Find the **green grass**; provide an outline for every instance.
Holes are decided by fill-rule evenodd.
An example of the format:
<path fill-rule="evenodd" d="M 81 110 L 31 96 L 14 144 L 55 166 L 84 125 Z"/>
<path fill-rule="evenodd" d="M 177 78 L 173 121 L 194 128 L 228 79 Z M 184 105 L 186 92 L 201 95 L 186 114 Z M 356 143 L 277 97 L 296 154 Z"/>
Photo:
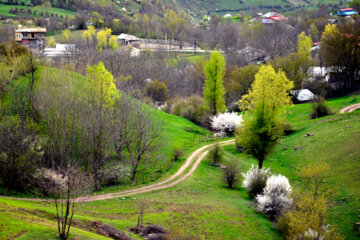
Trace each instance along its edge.
<path fill-rule="evenodd" d="M 338 225 L 343 235 L 350 239 L 358 239 L 359 237 L 353 229 L 353 225 L 358 219 L 360 203 L 360 150 L 359 146 L 360 142 L 360 111 L 356 111 L 352 113 L 331 115 L 323 118 L 312 120 L 305 120 L 311 110 L 309 104 L 303 104 L 301 105 L 295 105 L 290 109 L 292 114 L 288 115 L 288 119 L 294 124 L 295 132 L 287 137 L 284 137 L 275 149 L 274 153 L 264 162 L 264 167 L 270 167 L 273 173 L 280 173 L 289 178 L 291 183 L 295 186 L 299 186 L 300 183 L 297 174 L 299 168 L 304 167 L 311 163 L 322 161 L 331 165 L 331 169 L 328 182 L 332 190 L 337 192 L 336 196 L 329 201 L 334 205 L 329 208 L 329 218 L 332 223 Z M 251 164 L 256 164 L 258 161 L 243 153 L 238 153 L 233 145 L 225 148 L 225 156 L 230 159 L 239 159 L 243 169 L 247 170 Z M 334 113 L 343 107 L 360 101 L 360 94 L 355 97 L 349 96 L 331 100 L 329 101 L 329 105 Z M 307 133 L 313 134 L 313 137 L 305 137 Z M 343 197 L 347 201 L 341 201 Z M 301 149 L 295 150 L 296 147 Z"/>
<path fill-rule="evenodd" d="M 13 5 L 7 5 L 0 3 L 0 16 L 5 16 L 12 17 L 17 16 L 21 13 L 18 12 L 17 14 L 11 14 L 9 13 L 10 9 L 15 8 L 21 9 L 25 9 L 25 13 L 29 8 L 32 12 L 35 10 L 37 11 L 37 15 L 36 16 L 40 16 L 40 12 L 52 14 L 58 14 L 59 18 L 62 14 L 63 17 L 67 16 L 70 17 L 74 15 L 76 13 L 68 10 L 56 8 L 44 8 L 31 6 Z M 34 14 L 31 14 L 31 16 L 35 16 Z"/>
<path fill-rule="evenodd" d="M 91 221 L 97 220 L 114 226 L 124 231 L 136 225 L 137 221 L 139 200 L 145 200 L 149 205 L 144 218 L 145 224 L 154 223 L 159 224 L 169 230 L 174 229 L 186 232 L 209 239 L 251 239 L 255 240 L 280 239 L 279 235 L 273 227 L 271 222 L 259 214 L 250 206 L 251 202 L 243 188 L 231 189 L 226 188 L 221 179 L 222 173 L 217 168 L 209 166 L 207 161 L 203 161 L 195 172 L 193 176 L 184 182 L 168 190 L 164 190 L 131 197 L 127 197 L 123 200 L 119 198 L 105 201 L 94 202 L 83 204 L 76 216 L 75 226 L 71 232 L 73 236 L 80 236 L 85 233 L 79 229 L 91 230 Z M 0 198 L 0 216 L 5 215 L 14 220 L 8 223 L 7 227 L 11 230 L 12 236 L 22 231 L 25 226 L 29 232 L 25 232 L 22 239 L 32 239 L 27 234 L 33 233 L 44 237 L 38 239 L 46 239 L 47 236 L 55 236 L 54 207 L 48 204 L 40 203 L 25 203 L 18 201 L 12 201 Z M 22 228 L 16 228 L 20 218 Z M 90 240 L 92 235 L 87 231 Z M 31 224 L 32 221 L 37 225 Z M 34 220 L 30 220 L 32 216 Z"/>
<path fill-rule="evenodd" d="M 50 36 L 53 37 L 56 43 L 67 43 L 62 36 L 62 32 L 60 31 L 56 32 L 55 31 L 53 35 L 47 35 L 45 39 L 46 39 L 46 44 L 49 40 Z M 72 31 L 70 32 L 70 36 L 69 41 L 75 41 L 82 40 L 82 33 L 86 30 L 75 30 L 77 31 Z"/>

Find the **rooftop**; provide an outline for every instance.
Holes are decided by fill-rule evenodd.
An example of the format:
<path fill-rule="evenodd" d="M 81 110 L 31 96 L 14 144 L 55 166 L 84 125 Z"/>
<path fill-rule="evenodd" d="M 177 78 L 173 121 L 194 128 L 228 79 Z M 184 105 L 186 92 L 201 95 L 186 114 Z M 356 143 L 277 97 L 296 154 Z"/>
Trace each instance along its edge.
<path fill-rule="evenodd" d="M 31 27 L 33 28 L 28 28 L 19 26 L 19 28 L 14 31 L 17 32 L 21 32 L 19 33 L 26 32 L 42 32 L 46 33 L 47 32 L 46 28 L 36 27 L 38 28 Z"/>

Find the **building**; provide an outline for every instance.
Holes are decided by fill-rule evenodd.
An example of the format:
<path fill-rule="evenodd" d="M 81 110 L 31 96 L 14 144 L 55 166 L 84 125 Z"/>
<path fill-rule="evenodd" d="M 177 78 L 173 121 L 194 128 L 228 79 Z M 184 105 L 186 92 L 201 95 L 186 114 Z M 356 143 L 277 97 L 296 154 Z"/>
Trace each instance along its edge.
<path fill-rule="evenodd" d="M 357 13 L 353 8 L 344 8 L 346 9 L 341 9 L 337 12 L 332 15 L 338 16 L 347 17 L 347 16 L 358 15 L 358 11 Z"/>
<path fill-rule="evenodd" d="M 265 24 L 270 23 L 270 24 L 276 22 L 282 22 L 288 20 L 288 18 L 287 18 L 281 14 L 274 12 L 269 12 L 265 14 L 260 13 L 256 14 L 259 16 L 257 17 L 252 19 L 248 22 L 256 22 L 260 20 L 261 20 L 261 22 Z"/>
<path fill-rule="evenodd" d="M 35 53 L 38 53 L 44 50 L 45 42 L 45 40 L 46 28 L 35 27 L 31 28 L 21 27 L 23 26 L 19 25 L 18 29 L 15 30 L 15 40 L 25 46 L 31 51 Z"/>
<path fill-rule="evenodd" d="M 76 48 L 75 44 L 60 44 L 56 43 L 56 47 L 54 48 L 45 48 L 44 51 L 44 56 L 52 58 L 65 56 L 78 53 L 78 49 Z"/>
<path fill-rule="evenodd" d="M 130 45 L 140 42 L 141 39 L 135 36 L 127 34 L 121 33 L 117 38 L 119 43 L 127 45 Z"/>

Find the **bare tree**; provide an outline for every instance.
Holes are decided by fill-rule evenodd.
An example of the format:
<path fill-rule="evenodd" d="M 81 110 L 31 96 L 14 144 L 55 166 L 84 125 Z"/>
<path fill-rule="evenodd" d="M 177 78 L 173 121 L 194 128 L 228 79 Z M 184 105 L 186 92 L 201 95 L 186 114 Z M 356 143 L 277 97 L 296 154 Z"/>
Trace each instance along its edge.
<path fill-rule="evenodd" d="M 68 239 L 70 229 L 73 223 L 73 218 L 75 213 L 79 208 L 81 204 L 81 200 L 76 197 L 87 193 L 90 188 L 90 181 L 88 176 L 83 172 L 79 170 L 79 168 L 73 166 L 66 169 L 62 168 L 58 168 L 57 170 L 44 169 L 38 172 L 39 178 L 38 184 L 50 198 L 56 209 L 56 215 L 59 237 L 64 240 Z"/>
<path fill-rule="evenodd" d="M 151 152 L 160 147 L 162 143 L 161 138 L 161 121 L 156 118 L 155 111 L 149 107 L 138 101 L 129 98 L 125 101 L 129 101 L 130 107 L 129 112 L 125 115 L 127 115 L 126 124 L 123 125 L 124 130 L 122 130 L 124 145 L 127 151 L 131 165 L 132 170 L 131 177 L 132 180 L 135 180 L 136 174 L 138 172 L 138 168 L 139 164 L 143 161 L 145 157 L 147 152 Z"/>

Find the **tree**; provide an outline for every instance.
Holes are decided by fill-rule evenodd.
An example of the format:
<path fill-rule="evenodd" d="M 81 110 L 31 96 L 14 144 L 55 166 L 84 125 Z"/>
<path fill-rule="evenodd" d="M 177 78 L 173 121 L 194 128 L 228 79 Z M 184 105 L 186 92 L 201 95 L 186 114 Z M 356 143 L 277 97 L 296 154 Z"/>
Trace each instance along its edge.
<path fill-rule="evenodd" d="M 40 161 L 42 155 L 41 152 L 41 142 L 38 134 L 39 128 L 36 124 L 30 121 L 28 122 L 22 122 L 18 116 L 5 116 L 0 121 L 0 178 L 3 186 L 8 190 L 24 190 L 25 186 L 30 183 L 33 174 Z"/>
<path fill-rule="evenodd" d="M 240 173 L 241 171 L 236 160 L 232 160 L 226 164 L 226 168 L 222 171 L 224 171 L 224 179 L 226 182 L 229 188 L 231 189 L 236 185 L 240 178 Z"/>
<path fill-rule="evenodd" d="M 225 89 L 223 83 L 223 78 L 225 74 L 225 60 L 221 53 L 216 51 L 211 53 L 210 59 L 206 62 L 204 66 L 205 82 L 203 92 L 204 97 L 212 115 L 215 115 L 219 113 L 223 113 L 226 109 L 224 94 L 225 96 Z"/>
<path fill-rule="evenodd" d="M 331 79 L 335 84 L 335 89 L 342 93 L 350 92 L 359 87 L 360 67 L 360 30 L 352 23 L 346 23 L 348 24 L 332 25 L 328 24 L 325 28 L 325 30 L 322 34 L 321 41 L 321 54 L 324 61 L 324 65 L 332 68 Z"/>
<path fill-rule="evenodd" d="M 293 207 L 281 217 L 278 222 L 281 231 L 287 239 L 313 239 L 336 240 L 343 240 L 344 238 L 338 234 L 336 227 L 333 225 L 328 224 L 327 211 L 327 203 L 326 199 L 329 193 L 329 187 L 326 181 L 331 167 L 326 163 L 318 162 L 307 166 L 299 170 L 299 175 L 303 188 L 296 191 L 293 195 Z"/>
<path fill-rule="evenodd" d="M 49 38 L 48 46 L 51 47 L 55 47 L 56 45 L 55 39 L 52 37 Z"/>
<path fill-rule="evenodd" d="M 161 135 L 161 121 L 157 120 L 154 111 L 149 107 L 138 101 L 125 96 L 121 98 L 126 104 L 123 108 L 118 110 L 126 113 L 122 120 L 122 129 L 118 129 L 117 139 L 122 139 L 124 147 L 127 151 L 131 165 L 132 170 L 131 175 L 131 179 L 134 180 L 138 171 L 138 166 L 144 159 L 147 153 L 153 151 L 161 146 L 162 142 Z"/>
<path fill-rule="evenodd" d="M 349 7 L 353 8 L 355 11 L 359 12 L 360 10 L 360 0 L 351 0 L 353 1 L 349 2 Z"/>
<path fill-rule="evenodd" d="M 105 28 L 105 30 L 102 30 L 98 31 L 97 36 L 97 49 L 100 53 L 104 48 L 108 48 L 109 46 L 109 39 L 112 31 L 111 28 Z"/>
<path fill-rule="evenodd" d="M 66 30 L 62 31 L 62 36 L 66 42 L 67 41 L 68 41 L 70 37 L 70 33 L 71 34 L 69 29 L 64 29 Z"/>
<path fill-rule="evenodd" d="M 168 9 L 165 14 L 164 17 L 165 21 L 167 24 L 168 29 L 170 32 L 170 34 L 171 38 L 179 41 L 181 40 L 180 37 L 182 32 L 187 28 L 187 24 L 186 19 L 185 19 L 177 14 L 172 10 Z"/>
<path fill-rule="evenodd" d="M 298 44 L 297 49 L 299 54 L 303 54 L 311 57 L 310 55 L 311 49 L 313 44 L 311 38 L 308 36 L 303 32 L 301 32 L 298 36 Z"/>
<path fill-rule="evenodd" d="M 149 97 L 154 101 L 156 102 L 163 103 L 168 99 L 168 92 L 167 87 L 165 83 L 161 83 L 159 80 L 155 80 L 155 81 L 150 82 L 145 85 L 145 94 Z"/>
<path fill-rule="evenodd" d="M 111 50 L 117 50 L 119 46 L 118 44 L 117 37 L 115 36 L 111 36 L 109 40 L 109 46 Z"/>
<path fill-rule="evenodd" d="M 87 42 L 88 43 L 95 40 L 95 35 L 96 31 L 94 26 L 92 24 L 87 30 L 82 33 L 82 36 Z"/>
<path fill-rule="evenodd" d="M 118 94 L 112 74 L 107 70 L 102 62 L 99 62 L 99 65 L 89 66 L 87 68 L 88 88 L 88 103 L 89 107 L 84 115 L 83 124 L 87 127 L 90 140 L 92 166 L 95 190 L 99 190 L 101 185 L 101 173 L 104 166 L 105 157 L 106 143 L 110 134 L 108 132 L 108 127 L 110 123 L 111 112 L 113 111 L 113 107 L 118 97 Z"/>
<path fill-rule="evenodd" d="M 244 110 L 248 109 L 244 117 L 244 124 L 238 129 L 238 133 L 236 134 L 237 144 L 244 148 L 249 153 L 253 155 L 259 162 L 259 169 L 261 169 L 266 156 L 272 151 L 283 131 L 282 126 L 284 120 L 282 115 L 285 107 L 286 106 L 291 104 L 291 99 L 288 92 L 293 88 L 293 83 L 287 79 L 285 73 L 280 70 L 277 73 L 271 65 L 266 65 L 261 67 L 255 77 L 255 80 L 249 93 L 242 98 L 239 102 L 240 108 Z"/>
<path fill-rule="evenodd" d="M 55 206 L 58 231 L 59 237 L 63 240 L 68 239 L 70 230 L 73 223 L 73 219 L 74 215 L 79 208 L 82 200 L 77 198 L 79 195 L 88 193 L 90 185 L 90 182 L 86 173 L 79 170 L 76 166 L 73 166 L 65 169 L 59 168 L 57 171 L 49 169 L 43 169 L 37 172 L 38 178 L 38 184 L 52 201 Z"/>

